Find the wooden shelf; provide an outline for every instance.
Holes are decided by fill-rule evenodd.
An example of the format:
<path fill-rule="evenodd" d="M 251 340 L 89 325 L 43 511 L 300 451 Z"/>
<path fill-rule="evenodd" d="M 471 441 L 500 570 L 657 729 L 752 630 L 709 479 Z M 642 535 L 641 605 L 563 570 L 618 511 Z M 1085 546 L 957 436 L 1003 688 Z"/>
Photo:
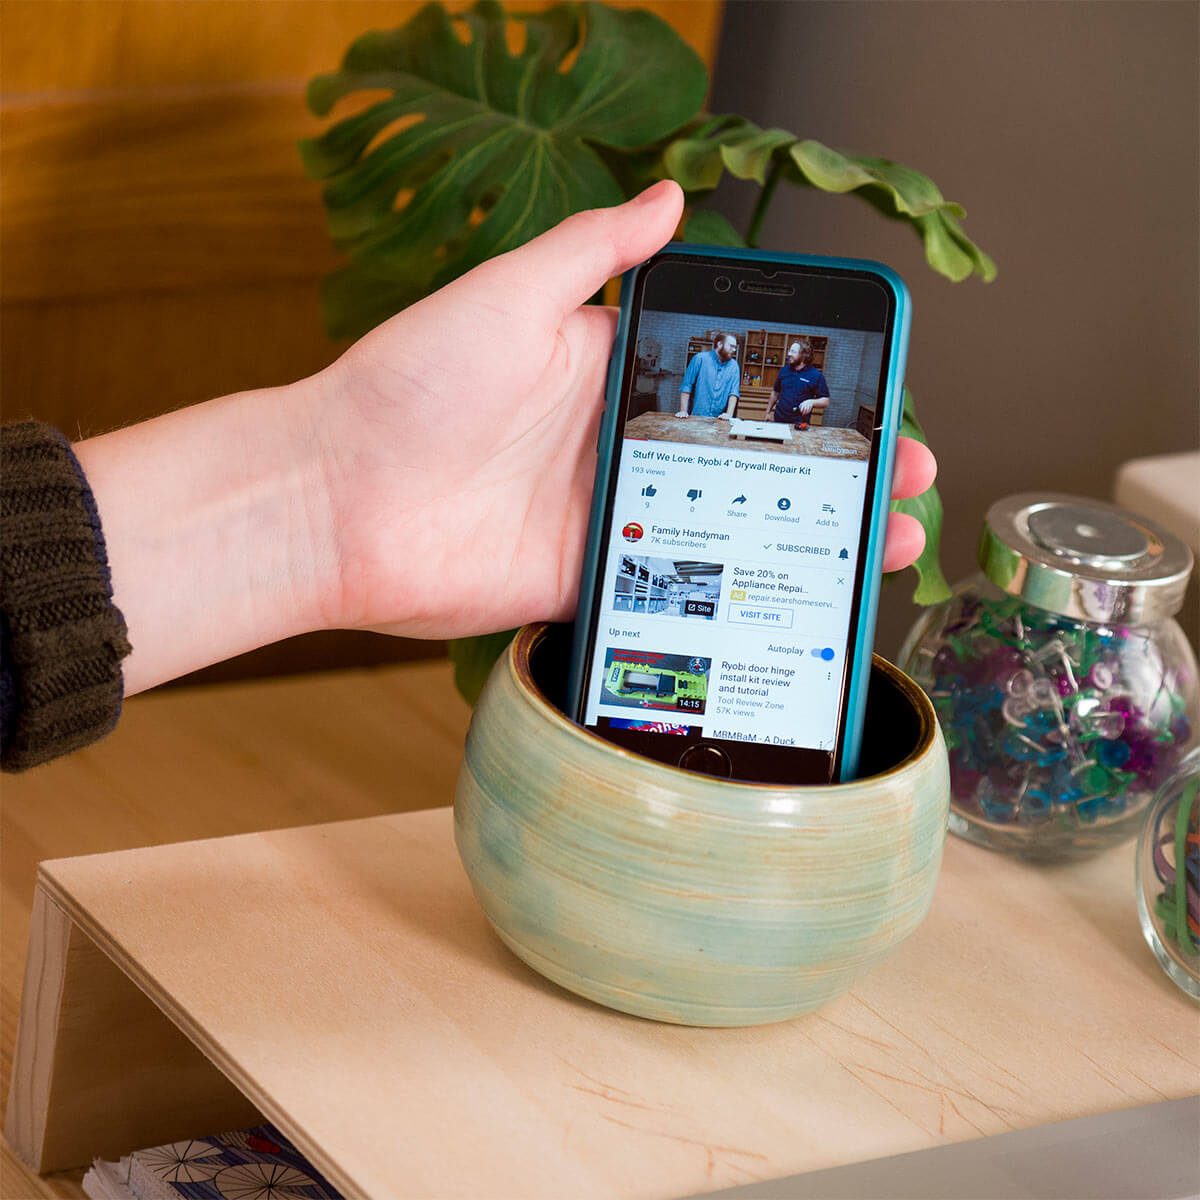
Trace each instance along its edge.
<path fill-rule="evenodd" d="M 745 346 L 739 350 L 742 361 L 742 396 L 744 400 L 761 402 L 763 415 L 780 368 L 786 362 L 787 348 L 794 342 L 807 337 L 813 348 L 812 365 L 823 371 L 828 347 L 828 337 L 797 332 L 781 333 L 750 329 L 745 336 Z M 746 415 L 750 420 L 755 418 L 747 411 Z"/>
<path fill-rule="evenodd" d="M 338 1188 L 353 1197 L 672 1197 L 1191 1094 L 1200 1068 L 1193 1008 L 1159 971 L 1137 928 L 1130 845 L 1083 864 L 1038 870 L 951 839 L 932 915 L 894 958 L 825 1011 L 781 1025 L 747 1030 L 680 1029 L 616 1014 L 567 994 L 527 969 L 491 934 L 453 852 L 451 812 L 439 809 L 46 862 L 39 872 L 6 1132 L 12 1146 L 35 1170 L 48 1171 L 162 1141 L 236 1127 L 261 1113 L 278 1124 Z"/>

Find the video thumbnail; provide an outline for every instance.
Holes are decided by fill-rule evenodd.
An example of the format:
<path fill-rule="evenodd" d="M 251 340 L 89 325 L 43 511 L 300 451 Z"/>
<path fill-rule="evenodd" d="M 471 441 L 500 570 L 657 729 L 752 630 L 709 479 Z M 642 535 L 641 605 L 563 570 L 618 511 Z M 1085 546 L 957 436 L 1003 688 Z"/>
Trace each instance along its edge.
<path fill-rule="evenodd" d="M 607 728 L 632 731 L 684 736 L 700 736 L 700 727 L 660 720 L 647 720 L 616 718 L 600 718 L 599 725 Z"/>
<path fill-rule="evenodd" d="M 711 664 L 710 658 L 659 653 L 637 649 L 608 648 L 606 652 L 603 684 L 599 701 L 604 704 L 701 714 L 705 712 Z"/>
<path fill-rule="evenodd" d="M 618 563 L 612 603 L 614 612 L 670 616 L 712 621 L 716 615 L 721 592 L 723 564 L 693 560 L 641 557 L 622 554 Z"/>
<path fill-rule="evenodd" d="M 637 368 L 626 409 L 625 439 L 679 442 L 712 449 L 757 450 L 785 454 L 866 461 L 871 448 L 884 341 L 881 332 L 767 323 L 751 329 L 745 321 L 730 319 L 718 329 L 705 316 L 646 310 L 638 330 Z"/>

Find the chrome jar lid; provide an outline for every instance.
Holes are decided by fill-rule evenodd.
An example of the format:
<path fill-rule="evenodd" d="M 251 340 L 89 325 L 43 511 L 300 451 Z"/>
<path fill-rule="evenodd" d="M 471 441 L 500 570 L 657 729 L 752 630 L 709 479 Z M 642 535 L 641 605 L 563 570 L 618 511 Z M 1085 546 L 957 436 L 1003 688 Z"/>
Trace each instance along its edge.
<path fill-rule="evenodd" d="M 987 511 L 979 547 L 979 561 L 987 577 L 1004 591 L 1038 607 L 1088 622 L 1148 623 L 1169 617 L 1180 609 L 1193 563 L 1192 552 L 1181 540 L 1151 520 L 1113 504 L 1073 495 L 1024 493 L 997 500 Z"/>

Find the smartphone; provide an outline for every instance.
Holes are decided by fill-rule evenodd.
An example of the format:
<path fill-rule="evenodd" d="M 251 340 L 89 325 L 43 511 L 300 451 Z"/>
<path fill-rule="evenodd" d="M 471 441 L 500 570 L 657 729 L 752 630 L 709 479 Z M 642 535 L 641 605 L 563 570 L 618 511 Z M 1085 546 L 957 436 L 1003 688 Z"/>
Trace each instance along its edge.
<path fill-rule="evenodd" d="M 888 267 L 872 262 L 673 243 L 625 276 L 598 445 L 598 464 L 568 684 L 570 713 L 579 724 L 612 742 L 668 764 L 719 777 L 775 784 L 853 779 L 859 755 L 902 395 L 911 306 L 903 281 Z"/>

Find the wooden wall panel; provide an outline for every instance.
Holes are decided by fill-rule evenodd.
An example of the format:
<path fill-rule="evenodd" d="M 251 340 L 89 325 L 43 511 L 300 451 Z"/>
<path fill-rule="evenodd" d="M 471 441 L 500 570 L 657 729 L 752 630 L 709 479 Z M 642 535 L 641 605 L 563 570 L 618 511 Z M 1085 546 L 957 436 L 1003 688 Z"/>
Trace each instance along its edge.
<path fill-rule="evenodd" d="M 0 53 L 3 93 L 108 89 L 157 89 L 171 86 L 241 84 L 248 80 L 301 79 L 336 66 L 346 45 L 365 30 L 398 26 L 422 6 L 414 0 L 4 0 L 3 8 L 4 38 Z M 721 0 L 608 0 L 613 6 L 646 8 L 664 17 L 711 66 L 721 19 Z M 553 0 L 522 0 L 508 6 L 523 12 L 548 7 Z M 467 4 L 450 4 L 452 11 L 461 11 Z"/>
<path fill-rule="evenodd" d="M 302 177 L 296 142 L 320 129 L 294 86 L 266 91 L 214 91 L 199 99 L 173 91 L 149 101 L 146 93 L 128 91 L 61 103 L 9 102 L 0 113 L 0 131 L 6 161 L 3 222 L 5 302 L 48 301 L 166 290 L 188 292 L 286 279 L 312 281 L 329 271 L 338 259 L 326 233 L 318 185 Z"/>
<path fill-rule="evenodd" d="M 0 136 L 4 149 L 0 222 L 0 402 L 6 419 L 28 415 L 53 422 L 76 439 L 230 391 L 284 383 L 318 370 L 341 351 L 323 332 L 317 306 L 317 283 L 338 261 L 326 234 L 319 190 L 302 172 L 295 143 L 323 127 L 305 108 L 303 90 L 310 76 L 336 67 L 347 45 L 365 30 L 398 26 L 419 6 L 406 0 L 6 0 L 0 8 Z M 712 64 L 721 15 L 721 0 L 658 0 L 640 5 L 662 14 Z M 307 639 L 256 656 L 245 670 L 325 665 L 337 652 L 327 637 L 315 653 Z M 348 662 L 437 652 L 441 646 L 347 634 Z"/>
<path fill-rule="evenodd" d="M 0 355 L 3 361 L 6 419 L 30 415 L 52 422 L 76 440 L 217 395 L 284 383 L 315 372 L 333 358 L 338 350 L 325 336 L 318 311 L 316 282 L 229 286 L 216 291 L 171 291 L 149 296 L 139 293 L 60 303 L 6 305 L 0 331 Z"/>

